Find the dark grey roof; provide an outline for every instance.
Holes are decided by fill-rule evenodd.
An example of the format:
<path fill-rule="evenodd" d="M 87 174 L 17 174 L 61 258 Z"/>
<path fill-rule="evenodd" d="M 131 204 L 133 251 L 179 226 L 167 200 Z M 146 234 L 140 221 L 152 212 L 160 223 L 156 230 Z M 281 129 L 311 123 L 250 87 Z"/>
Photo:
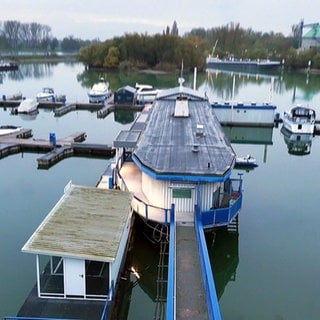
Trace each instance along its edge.
<path fill-rule="evenodd" d="M 179 87 L 161 92 L 157 97 L 153 104 L 150 116 L 145 130 L 140 139 L 134 152 L 134 156 L 140 163 L 142 168 L 150 169 L 157 174 L 200 175 L 215 175 L 220 176 L 226 174 L 228 170 L 233 167 L 235 159 L 235 154 L 221 127 L 212 107 L 206 98 L 200 95 L 194 90 L 183 88 L 183 92 Z M 189 117 L 174 117 L 176 97 L 183 96 L 188 98 Z M 203 125 L 203 134 L 197 134 L 197 125 Z"/>
<path fill-rule="evenodd" d="M 136 93 L 136 89 L 134 87 L 127 85 L 125 86 L 120 88 L 115 92 L 120 92 L 124 90 L 130 92 L 130 93 L 134 93 L 134 94 Z"/>

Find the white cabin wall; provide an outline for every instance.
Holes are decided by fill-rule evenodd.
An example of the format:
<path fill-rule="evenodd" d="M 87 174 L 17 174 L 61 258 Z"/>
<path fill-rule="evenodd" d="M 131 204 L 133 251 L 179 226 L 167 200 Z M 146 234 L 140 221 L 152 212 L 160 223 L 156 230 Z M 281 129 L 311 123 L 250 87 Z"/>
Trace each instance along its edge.
<path fill-rule="evenodd" d="M 155 206 L 162 208 L 171 208 L 165 205 L 165 198 L 164 196 L 166 187 L 166 181 L 156 180 L 152 178 L 146 174 L 142 172 L 142 190 L 143 192 L 146 196 L 150 203 L 151 203 Z"/>
<path fill-rule="evenodd" d="M 221 123 L 228 122 L 244 123 L 263 124 L 274 124 L 274 109 L 267 110 L 251 109 L 250 107 L 246 108 L 238 108 L 234 107 L 232 110 L 229 106 L 225 108 L 214 108 L 214 112 Z"/>

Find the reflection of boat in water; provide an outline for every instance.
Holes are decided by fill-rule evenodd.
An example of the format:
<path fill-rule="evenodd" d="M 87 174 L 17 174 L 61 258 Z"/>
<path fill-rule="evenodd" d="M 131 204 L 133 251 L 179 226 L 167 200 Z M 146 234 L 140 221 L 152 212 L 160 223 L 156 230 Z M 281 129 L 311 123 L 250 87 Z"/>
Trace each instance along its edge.
<path fill-rule="evenodd" d="M 256 127 L 234 126 L 222 126 L 225 132 L 231 143 L 244 144 L 252 144 L 273 145 L 273 127 Z"/>
<path fill-rule="evenodd" d="M 293 133 L 302 134 L 313 134 L 314 132 L 316 114 L 314 110 L 309 108 L 298 105 L 298 106 L 294 107 L 288 112 L 284 112 L 283 123 L 283 127 L 287 129 L 289 131 Z"/>
<path fill-rule="evenodd" d="M 221 298 L 226 287 L 229 282 L 236 280 L 236 270 L 239 263 L 239 245 L 238 241 L 239 235 L 238 231 L 231 232 L 224 228 L 219 230 L 214 233 L 206 233 L 206 238 L 209 256 L 214 276 L 217 295 L 219 300 Z"/>
<path fill-rule="evenodd" d="M 28 113 L 19 113 L 18 117 L 19 116 L 23 121 L 32 121 L 36 119 L 39 113 L 40 112 L 36 111 L 34 112 L 26 114 Z"/>
<path fill-rule="evenodd" d="M 288 153 L 294 155 L 299 155 L 301 156 L 310 154 L 313 136 L 312 134 L 301 134 L 293 133 L 289 131 L 284 127 L 281 128 L 281 133 L 283 134 L 285 143 L 287 144 L 288 149 Z"/>

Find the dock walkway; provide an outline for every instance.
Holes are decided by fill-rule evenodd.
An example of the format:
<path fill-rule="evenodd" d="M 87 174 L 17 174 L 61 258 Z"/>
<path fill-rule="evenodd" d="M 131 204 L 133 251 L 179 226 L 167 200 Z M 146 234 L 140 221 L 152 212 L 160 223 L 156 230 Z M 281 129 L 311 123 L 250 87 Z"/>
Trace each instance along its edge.
<path fill-rule="evenodd" d="M 176 229 L 176 295 L 176 319 L 188 319 L 201 320 L 208 319 L 208 317 L 204 287 L 202 281 L 200 262 L 195 231 L 193 226 L 188 227 L 184 226 L 177 226 Z"/>
<path fill-rule="evenodd" d="M 6 135 L 0 137 L 0 159 L 9 155 L 21 152 L 42 152 L 47 153 L 38 159 L 38 168 L 42 168 L 47 169 L 61 160 L 71 156 L 82 156 L 105 157 L 113 157 L 115 153 L 115 149 L 110 145 L 103 144 L 81 143 L 85 140 L 86 136 L 85 132 L 76 132 L 64 138 L 57 140 L 53 145 L 52 141 L 44 139 L 29 139 L 32 135 L 32 131 L 29 129 L 22 129 L 19 133 Z"/>

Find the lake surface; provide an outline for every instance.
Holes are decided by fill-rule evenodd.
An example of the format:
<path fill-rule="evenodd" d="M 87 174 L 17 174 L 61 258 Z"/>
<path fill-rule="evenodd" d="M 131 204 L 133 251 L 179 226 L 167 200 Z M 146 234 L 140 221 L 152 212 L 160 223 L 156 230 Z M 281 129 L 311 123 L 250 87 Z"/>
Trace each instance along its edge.
<path fill-rule="evenodd" d="M 320 179 L 320 137 L 312 138 L 310 153 L 298 156 L 290 153 L 280 127 L 269 130 L 256 129 L 246 132 L 246 140 L 235 130 L 226 130 L 233 140 L 232 145 L 238 155 L 253 154 L 260 166 L 243 174 L 244 186 L 243 204 L 239 219 L 239 233 L 229 234 L 219 231 L 214 235 L 208 235 L 208 241 L 220 306 L 223 319 L 318 319 L 320 312 L 320 282 L 318 278 L 320 267 L 320 234 L 318 228 L 320 224 L 318 186 Z M 24 153 L 0 159 L 0 190 L 1 194 L 0 219 L 0 250 L 1 255 L 0 276 L 0 317 L 16 314 L 36 280 L 35 257 L 21 252 L 21 248 L 62 195 L 64 186 L 71 180 L 76 184 L 94 186 L 111 160 L 69 157 L 47 170 L 37 170 L 37 159 L 42 154 Z M 295 104 L 307 105 L 314 108 L 320 119 L 320 77 L 315 75 L 297 74 L 263 75 L 235 75 L 228 73 L 198 73 L 197 82 L 198 89 L 206 93 L 212 101 L 223 101 L 227 100 L 265 102 L 272 101 L 277 107 L 276 112 L 281 114 Z M 20 91 L 25 97 L 33 97 L 45 86 L 52 86 L 58 94 L 66 94 L 68 102 L 88 102 L 87 93 L 92 85 L 102 75 L 108 80 L 113 91 L 124 85 L 134 86 L 136 82 L 153 84 L 161 89 L 176 86 L 178 75 L 106 74 L 87 72 L 80 63 L 22 65 L 18 73 L 3 73 L 0 79 L 0 95 L 10 95 Z M 0 124 L 13 124 L 32 129 L 35 138 L 49 139 L 49 133 L 54 132 L 58 138 L 80 131 L 86 131 L 88 142 L 106 143 L 111 144 L 120 130 L 129 128 L 136 114 L 123 112 L 112 113 L 104 119 L 98 119 L 95 112 L 81 111 L 72 112 L 60 118 L 55 118 L 51 111 L 40 110 L 35 119 L 11 115 L 9 110 L 0 109 Z M 152 319 L 155 309 L 152 280 L 156 273 L 157 257 L 150 247 L 148 257 L 138 257 L 145 244 L 139 240 L 136 247 L 137 264 L 142 268 L 140 281 L 132 273 L 130 290 L 124 293 L 125 308 L 121 319 Z M 185 76 L 187 86 L 192 86 L 194 76 L 189 74 Z M 264 137 L 263 141 L 257 142 L 255 137 Z"/>

